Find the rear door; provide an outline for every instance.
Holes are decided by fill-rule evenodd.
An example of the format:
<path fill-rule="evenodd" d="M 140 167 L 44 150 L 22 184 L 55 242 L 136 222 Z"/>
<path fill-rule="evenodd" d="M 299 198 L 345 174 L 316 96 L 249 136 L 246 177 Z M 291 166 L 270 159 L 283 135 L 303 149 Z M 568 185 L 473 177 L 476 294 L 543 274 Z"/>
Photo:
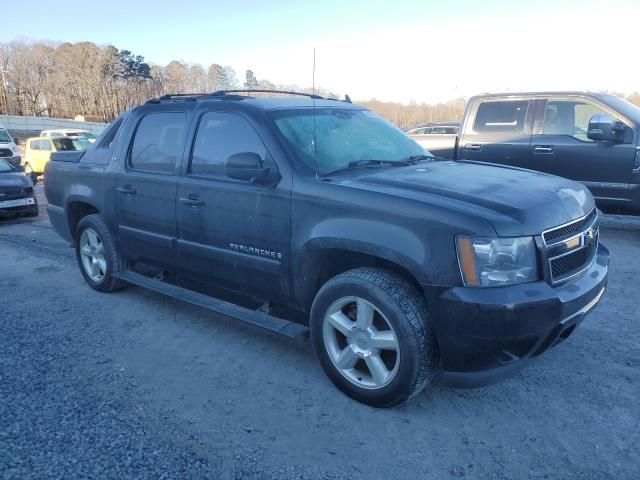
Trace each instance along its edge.
<path fill-rule="evenodd" d="M 176 261 L 176 226 L 175 203 L 179 160 L 183 155 L 186 142 L 186 135 L 191 114 L 175 105 L 159 105 L 146 109 L 138 119 L 136 125 L 128 139 L 123 139 L 125 146 L 121 154 L 120 169 L 116 178 L 117 217 L 119 238 L 123 253 L 133 259 L 147 261 L 159 265 L 174 265 Z"/>
<path fill-rule="evenodd" d="M 259 134 L 249 119 L 236 112 L 216 110 L 207 110 L 200 115 L 188 162 L 179 183 L 177 198 L 178 250 L 180 260 L 209 281 L 237 291 L 272 300 L 286 299 L 289 289 L 289 252 L 291 201 L 290 180 L 282 179 L 275 185 L 267 185 L 228 178 L 224 171 L 224 162 L 230 155 L 247 152 L 256 153 L 263 159 L 264 165 L 277 171 L 277 167 Z"/>
<path fill-rule="evenodd" d="M 531 151 L 530 147 L 534 115 L 533 102 L 528 99 L 509 98 L 505 99 L 496 98 L 482 100 L 475 105 L 471 106 L 458 151 L 458 158 L 509 165 L 526 168 L 530 168 L 531 162 Z"/>
<path fill-rule="evenodd" d="M 587 138 L 588 123 L 592 115 L 605 114 L 618 121 L 625 121 L 605 106 L 597 103 L 590 99 L 578 97 L 557 97 L 542 100 L 535 126 L 531 149 L 537 169 L 581 182 L 588 186 L 596 198 L 606 203 L 625 204 L 629 195 L 629 185 L 632 180 L 636 149 L 631 136 L 623 143 L 599 142 Z"/>

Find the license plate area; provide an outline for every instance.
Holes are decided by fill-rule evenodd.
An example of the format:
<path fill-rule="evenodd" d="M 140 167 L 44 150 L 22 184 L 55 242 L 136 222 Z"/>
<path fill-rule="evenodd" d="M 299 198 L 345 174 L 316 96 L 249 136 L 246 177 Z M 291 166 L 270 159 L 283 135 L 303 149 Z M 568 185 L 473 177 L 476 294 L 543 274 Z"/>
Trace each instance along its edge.
<path fill-rule="evenodd" d="M 0 201 L 0 209 L 3 208 L 19 207 L 20 206 L 33 205 L 35 202 L 33 198 L 23 198 L 21 199 L 17 199 L 2 201 Z"/>

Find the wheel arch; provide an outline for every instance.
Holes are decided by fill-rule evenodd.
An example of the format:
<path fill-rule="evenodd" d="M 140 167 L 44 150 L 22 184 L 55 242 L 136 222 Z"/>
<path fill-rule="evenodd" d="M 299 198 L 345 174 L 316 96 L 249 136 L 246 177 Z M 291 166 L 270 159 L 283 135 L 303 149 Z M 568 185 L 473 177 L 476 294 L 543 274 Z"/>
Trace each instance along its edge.
<path fill-rule="evenodd" d="M 88 215 L 101 213 L 100 211 L 94 203 L 87 199 L 79 197 L 81 198 L 73 198 L 69 199 L 66 209 L 67 215 L 67 219 L 70 233 L 73 240 L 77 242 L 76 235 L 76 230 L 80 220 Z"/>
<path fill-rule="evenodd" d="M 303 260 L 300 271 L 300 280 L 297 293 L 303 309 L 308 312 L 317 293 L 324 283 L 339 274 L 360 267 L 369 267 L 378 268 L 394 272 L 406 280 L 422 294 L 418 264 L 399 252 L 388 250 L 363 242 L 346 242 L 333 239 L 333 241 L 313 242 L 306 247 L 302 256 Z"/>

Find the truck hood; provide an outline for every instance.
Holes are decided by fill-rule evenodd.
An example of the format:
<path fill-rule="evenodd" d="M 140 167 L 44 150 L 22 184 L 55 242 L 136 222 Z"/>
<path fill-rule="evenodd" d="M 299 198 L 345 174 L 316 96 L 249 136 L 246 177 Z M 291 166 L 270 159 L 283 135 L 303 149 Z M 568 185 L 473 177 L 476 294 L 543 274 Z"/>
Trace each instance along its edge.
<path fill-rule="evenodd" d="M 32 186 L 32 184 L 28 177 L 23 174 L 19 172 L 0 173 L 0 193 L 26 188 Z"/>
<path fill-rule="evenodd" d="M 358 184 L 369 189 L 377 189 L 383 193 L 402 196 L 483 218 L 489 221 L 499 236 L 539 235 L 542 231 L 568 222 L 585 215 L 593 209 L 595 205 L 592 195 L 582 184 L 551 175 L 513 167 L 468 161 L 433 161 L 407 167 L 376 169 L 351 180 L 353 185 Z"/>

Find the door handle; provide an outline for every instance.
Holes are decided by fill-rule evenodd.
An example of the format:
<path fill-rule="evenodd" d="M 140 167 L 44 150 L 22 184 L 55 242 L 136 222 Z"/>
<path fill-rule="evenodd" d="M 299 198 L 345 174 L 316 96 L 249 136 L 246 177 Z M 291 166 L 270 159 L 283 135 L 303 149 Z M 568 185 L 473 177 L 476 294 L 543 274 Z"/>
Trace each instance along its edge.
<path fill-rule="evenodd" d="M 116 188 L 118 189 L 116 190 L 120 193 L 127 195 L 134 195 L 136 194 L 136 190 L 130 185 L 125 185 L 121 187 Z"/>
<path fill-rule="evenodd" d="M 554 150 L 552 146 L 541 146 L 539 145 L 534 147 L 534 153 L 545 154 L 549 154 L 553 153 Z"/>
<path fill-rule="evenodd" d="M 198 197 L 194 195 L 190 195 L 186 197 L 180 197 L 179 200 L 182 203 L 188 205 L 192 207 L 197 207 L 204 206 L 205 202 Z"/>
<path fill-rule="evenodd" d="M 466 144 L 464 148 L 469 151 L 481 151 L 482 149 L 482 145 L 478 144 Z"/>

